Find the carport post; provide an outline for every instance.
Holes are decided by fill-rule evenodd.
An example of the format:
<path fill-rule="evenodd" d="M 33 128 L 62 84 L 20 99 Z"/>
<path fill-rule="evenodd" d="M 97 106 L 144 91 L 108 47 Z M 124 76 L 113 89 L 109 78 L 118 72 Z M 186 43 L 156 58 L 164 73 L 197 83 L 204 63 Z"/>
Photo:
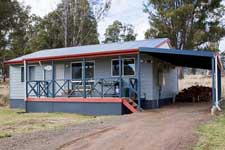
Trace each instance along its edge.
<path fill-rule="evenodd" d="M 213 56 L 212 61 L 212 73 L 211 71 L 212 77 L 212 107 L 215 106 L 215 60 Z"/>
<path fill-rule="evenodd" d="M 219 67 L 218 68 L 218 94 L 219 102 L 221 99 L 221 71 Z"/>
<path fill-rule="evenodd" d="M 219 106 L 218 95 L 218 64 L 217 60 L 218 62 L 217 58 L 217 54 L 215 57 L 215 102 L 216 106 Z"/>
<path fill-rule="evenodd" d="M 141 60 L 140 56 L 141 58 L 140 53 L 138 53 L 137 58 L 137 70 L 138 76 L 137 89 L 138 95 L 137 93 L 138 103 L 138 111 L 141 111 Z"/>
<path fill-rule="evenodd" d="M 215 92 L 216 90 L 215 95 L 216 99 L 215 100 L 215 105 L 218 110 L 221 111 L 221 109 L 219 105 L 220 101 L 220 90 L 221 86 L 220 81 L 221 83 L 220 78 L 220 70 L 218 66 L 218 56 L 216 53 L 215 58 L 215 76 L 216 80 L 215 78 L 216 85 L 215 83 L 216 87 L 215 85 Z"/>

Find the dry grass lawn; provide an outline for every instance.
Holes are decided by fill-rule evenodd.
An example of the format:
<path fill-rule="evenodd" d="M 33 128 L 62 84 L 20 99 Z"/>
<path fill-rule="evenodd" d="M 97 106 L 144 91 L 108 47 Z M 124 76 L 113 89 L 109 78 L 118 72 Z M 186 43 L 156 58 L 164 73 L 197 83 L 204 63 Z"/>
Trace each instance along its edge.
<path fill-rule="evenodd" d="M 67 125 L 79 123 L 84 121 L 88 121 L 94 119 L 98 119 L 101 117 L 96 117 L 80 115 L 75 114 L 57 113 L 24 113 L 24 110 L 14 109 L 10 109 L 6 107 L 0 107 L 0 138 L 9 137 L 17 134 L 33 132 L 37 131 L 53 129 L 63 127 Z"/>
<path fill-rule="evenodd" d="M 67 125 L 74 124 L 95 119 L 98 119 L 102 117 L 99 117 L 87 116 L 74 114 L 58 113 L 24 113 L 24 110 L 16 109 L 10 109 L 8 108 L 9 96 L 9 90 L 8 83 L 0 83 L 0 138 L 9 137 L 18 134 L 34 132 L 44 130 L 59 128 L 63 127 Z"/>
<path fill-rule="evenodd" d="M 8 104 L 9 96 L 9 87 L 8 82 L 4 83 L 1 83 L 0 81 L 0 106 L 3 105 L 7 105 Z"/>

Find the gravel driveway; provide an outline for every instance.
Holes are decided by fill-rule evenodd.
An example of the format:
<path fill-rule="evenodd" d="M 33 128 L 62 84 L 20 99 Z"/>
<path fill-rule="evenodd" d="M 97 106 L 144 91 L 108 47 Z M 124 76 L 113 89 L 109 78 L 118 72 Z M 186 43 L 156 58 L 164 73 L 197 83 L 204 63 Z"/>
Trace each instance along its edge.
<path fill-rule="evenodd" d="M 192 148 L 197 141 L 197 137 L 195 133 L 195 130 L 198 125 L 207 121 L 210 119 L 210 104 L 206 103 L 201 103 L 197 104 L 178 104 L 172 105 L 158 109 L 150 110 L 139 113 L 97 120 L 72 126 L 68 126 L 63 129 L 59 129 L 52 131 L 48 131 L 15 136 L 8 138 L 0 139 L 0 149 L 3 150 L 13 150 L 11 149 L 20 150 L 41 150 L 45 149 L 52 150 L 121 150 L 187 150 Z"/>

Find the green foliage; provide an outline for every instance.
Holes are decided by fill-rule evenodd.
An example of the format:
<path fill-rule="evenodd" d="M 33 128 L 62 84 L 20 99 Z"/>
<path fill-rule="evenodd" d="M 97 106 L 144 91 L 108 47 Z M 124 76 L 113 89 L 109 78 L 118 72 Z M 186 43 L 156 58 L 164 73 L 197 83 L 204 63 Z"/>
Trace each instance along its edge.
<path fill-rule="evenodd" d="M 91 44 L 95 44 L 99 43 L 98 38 L 97 27 L 97 23 L 94 15 L 93 14 L 92 10 L 89 5 L 88 1 L 84 0 L 76 1 L 67 0 L 69 1 L 63 1 L 58 5 L 57 9 L 51 12 L 46 16 L 42 19 L 36 17 L 36 24 L 33 28 L 34 32 L 33 36 L 30 41 L 29 45 L 29 49 L 36 51 L 37 50 L 51 48 L 56 48 L 70 46 L 84 45 Z M 66 38 L 67 45 L 65 45 L 65 29 L 67 33 Z M 65 11 L 65 5 L 67 6 Z M 65 19 L 68 21 L 65 23 Z M 66 10 L 66 15 L 64 14 Z"/>
<path fill-rule="evenodd" d="M 166 37 L 170 38 L 172 46 L 179 49 L 203 49 L 207 47 L 210 47 L 211 43 L 216 43 L 225 35 L 225 31 L 223 21 L 222 23 L 222 18 L 224 14 L 224 6 L 221 4 L 222 0 L 215 0 L 211 1 L 203 0 L 188 1 L 184 0 L 167 0 L 163 1 L 159 0 L 148 0 L 148 4 L 144 4 L 144 12 L 149 14 L 149 20 L 151 28 L 147 30 L 145 34 L 145 38 L 158 37 Z M 215 50 L 217 47 L 211 48 Z"/>
<path fill-rule="evenodd" d="M 123 25 L 120 21 L 117 20 L 113 22 L 113 24 L 108 26 L 106 30 L 104 36 L 105 34 L 105 40 L 102 42 L 107 43 L 122 41 L 134 41 L 136 38 L 137 34 L 134 33 L 134 29 L 133 25 L 127 24 Z"/>
<path fill-rule="evenodd" d="M 6 72 L 4 68 L 3 62 L 8 59 L 10 59 L 20 55 L 25 54 L 25 50 L 28 39 L 26 36 L 27 28 L 28 25 L 30 24 L 29 19 L 29 12 L 30 8 L 22 5 L 17 1 L 15 0 L 3 0 L 5 1 L 0 1 L 0 50 L 0 66 L 3 70 L 3 75 Z"/>
<path fill-rule="evenodd" d="M 59 4 L 58 4 L 57 8 L 48 14 L 43 18 L 30 14 L 30 7 L 24 5 L 16 0 L 5 0 L 0 2 L 0 61 L 1 65 L 0 68 L 4 68 L 3 61 L 14 58 L 22 55 L 40 50 L 52 48 L 57 48 L 71 46 L 84 45 L 91 44 L 95 44 L 99 43 L 98 38 L 97 25 L 97 21 L 104 17 L 109 9 L 111 4 L 111 0 L 108 0 L 105 2 L 101 0 L 90 1 L 90 5 L 88 0 L 79 0 L 75 1 L 71 0 L 64 0 Z"/>

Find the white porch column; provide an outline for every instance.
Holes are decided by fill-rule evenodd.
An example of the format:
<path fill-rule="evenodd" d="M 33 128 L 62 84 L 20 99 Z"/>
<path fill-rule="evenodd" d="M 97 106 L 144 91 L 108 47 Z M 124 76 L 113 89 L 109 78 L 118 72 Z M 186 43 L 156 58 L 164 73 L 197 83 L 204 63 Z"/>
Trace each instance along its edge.
<path fill-rule="evenodd" d="M 27 112 L 27 64 L 25 59 L 24 62 L 24 98 L 25 108 L 25 112 Z"/>

